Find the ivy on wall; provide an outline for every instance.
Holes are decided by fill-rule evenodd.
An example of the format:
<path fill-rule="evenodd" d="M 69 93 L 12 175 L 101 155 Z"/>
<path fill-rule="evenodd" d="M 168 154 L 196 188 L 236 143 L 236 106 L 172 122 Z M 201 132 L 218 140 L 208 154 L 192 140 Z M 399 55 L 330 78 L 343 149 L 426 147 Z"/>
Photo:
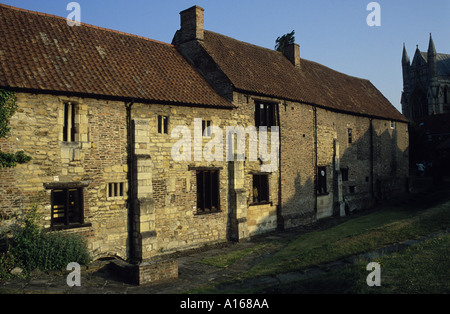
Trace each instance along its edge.
<path fill-rule="evenodd" d="M 4 138 L 8 134 L 10 130 L 9 123 L 11 117 L 16 113 L 17 107 L 15 93 L 13 92 L 0 89 L 0 138 Z M 13 168 L 18 164 L 22 164 L 30 161 L 32 158 L 28 156 L 22 151 L 15 153 L 4 153 L 0 151 L 0 168 Z"/>

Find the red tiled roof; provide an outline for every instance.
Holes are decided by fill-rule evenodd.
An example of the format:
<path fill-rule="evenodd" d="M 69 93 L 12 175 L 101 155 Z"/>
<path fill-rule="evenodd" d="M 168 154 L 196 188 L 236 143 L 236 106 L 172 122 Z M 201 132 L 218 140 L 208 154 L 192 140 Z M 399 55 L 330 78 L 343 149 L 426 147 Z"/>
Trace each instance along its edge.
<path fill-rule="evenodd" d="M 0 86 L 6 88 L 75 94 L 102 96 L 123 99 L 129 99 L 202 106 L 232 107 L 231 103 L 219 96 L 197 71 L 179 54 L 174 46 L 132 35 L 84 24 L 80 27 L 68 25 L 65 18 L 20 9 L 0 4 L 0 37 L 2 41 L 0 48 Z"/>
<path fill-rule="evenodd" d="M 335 110 L 359 114 L 373 117 L 384 118 L 401 121 L 408 121 L 382 94 L 379 90 L 374 87 L 370 81 L 346 75 L 314 62 L 301 59 L 301 69 L 296 68 L 282 53 L 243 42 L 209 31 L 205 31 L 203 45 L 208 54 L 212 57 L 219 67 L 230 80 L 236 89 L 258 94 L 307 103 Z"/>

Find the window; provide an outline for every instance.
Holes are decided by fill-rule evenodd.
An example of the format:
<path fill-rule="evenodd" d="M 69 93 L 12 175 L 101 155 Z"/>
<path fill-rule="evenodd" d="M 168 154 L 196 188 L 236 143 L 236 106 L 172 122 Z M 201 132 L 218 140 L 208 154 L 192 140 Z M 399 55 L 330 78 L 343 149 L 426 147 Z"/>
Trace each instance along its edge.
<path fill-rule="evenodd" d="M 202 214 L 216 212 L 220 211 L 220 205 L 219 182 L 219 170 L 212 170 L 200 171 L 200 170 L 196 172 L 197 180 L 197 213 Z"/>
<path fill-rule="evenodd" d="M 269 201 L 269 176 L 266 174 L 262 174 L 260 175 L 253 175 L 253 203 L 268 203 Z"/>
<path fill-rule="evenodd" d="M 395 125 L 395 121 L 391 121 L 390 123 L 390 127 L 391 129 L 395 129 L 396 123 Z"/>
<path fill-rule="evenodd" d="M 354 186 L 349 186 L 349 190 L 350 194 L 354 194 L 356 190 L 356 187 Z"/>
<path fill-rule="evenodd" d="M 158 115 L 158 133 L 161 134 L 168 134 L 168 116 L 166 116 Z"/>
<path fill-rule="evenodd" d="M 348 129 L 348 143 L 351 144 L 352 144 L 353 140 L 353 134 L 352 129 Z"/>
<path fill-rule="evenodd" d="M 212 122 L 208 120 L 203 120 L 202 123 L 203 136 L 206 137 L 211 137 L 211 130 L 210 128 L 212 124 Z"/>
<path fill-rule="evenodd" d="M 269 128 L 272 126 L 277 126 L 276 115 L 276 105 L 274 104 L 260 103 L 256 103 L 255 106 L 255 123 L 256 127 L 265 126 Z"/>
<path fill-rule="evenodd" d="M 64 108 L 63 137 L 63 141 L 66 142 L 75 142 L 76 140 L 76 132 L 77 134 L 76 127 L 76 105 L 72 103 L 69 102 L 64 104 Z"/>
<path fill-rule="evenodd" d="M 344 182 L 349 181 L 349 169 L 347 168 L 341 168 L 341 174 L 343 183 Z"/>
<path fill-rule="evenodd" d="M 124 183 L 109 183 L 108 186 L 108 198 L 121 197 L 125 196 L 124 195 Z"/>
<path fill-rule="evenodd" d="M 318 170 L 318 188 L 317 186 L 318 194 L 321 195 L 326 194 L 328 193 L 327 188 L 327 180 L 326 167 L 319 167 Z"/>
<path fill-rule="evenodd" d="M 84 222 L 83 192 L 83 188 L 75 188 L 73 189 L 68 189 L 52 190 L 51 197 L 51 223 L 52 227 L 59 226 L 68 226 L 76 224 L 83 224 Z"/>

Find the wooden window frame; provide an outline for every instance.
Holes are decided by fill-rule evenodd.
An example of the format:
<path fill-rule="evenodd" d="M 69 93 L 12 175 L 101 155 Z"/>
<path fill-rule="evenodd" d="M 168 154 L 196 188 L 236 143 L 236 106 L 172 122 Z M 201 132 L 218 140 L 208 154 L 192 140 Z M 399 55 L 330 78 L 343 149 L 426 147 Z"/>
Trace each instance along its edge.
<path fill-rule="evenodd" d="M 202 120 L 202 131 L 203 137 L 208 138 L 210 138 L 212 133 L 211 131 L 212 121 L 210 120 Z"/>
<path fill-rule="evenodd" d="M 77 105 L 74 103 L 70 102 L 66 102 L 65 104 L 64 102 L 63 113 L 63 142 L 76 142 L 77 140 L 76 136 L 78 133 L 76 123 L 77 109 Z"/>
<path fill-rule="evenodd" d="M 80 226 L 84 225 L 84 188 L 56 188 L 51 190 L 51 228 L 68 228 Z M 56 204 L 57 193 L 66 194 L 63 195 L 65 204 Z M 64 220 L 61 220 L 54 216 L 58 213 L 58 210 L 63 214 Z M 74 196 L 76 197 L 75 203 L 70 204 L 71 196 L 71 192 L 75 192 Z M 58 206 L 63 206 L 62 208 Z"/>
<path fill-rule="evenodd" d="M 256 102 L 255 105 L 255 125 L 257 128 L 262 127 L 266 127 L 269 131 L 271 127 L 275 127 L 278 126 L 277 119 L 277 108 L 278 104 L 273 103 L 261 102 Z"/>
<path fill-rule="evenodd" d="M 169 134 L 169 116 L 163 115 L 158 115 L 157 118 L 157 124 L 158 134 Z"/>
<path fill-rule="evenodd" d="M 270 187 L 269 183 L 270 181 L 269 174 L 263 173 L 261 174 L 253 174 L 252 180 L 253 182 L 253 189 L 252 191 L 253 201 L 252 205 L 255 205 L 270 204 Z M 257 191 L 257 195 L 255 195 L 256 193 Z"/>
<path fill-rule="evenodd" d="M 220 170 L 196 170 L 197 188 L 197 213 L 198 215 L 215 213 L 220 212 Z"/>

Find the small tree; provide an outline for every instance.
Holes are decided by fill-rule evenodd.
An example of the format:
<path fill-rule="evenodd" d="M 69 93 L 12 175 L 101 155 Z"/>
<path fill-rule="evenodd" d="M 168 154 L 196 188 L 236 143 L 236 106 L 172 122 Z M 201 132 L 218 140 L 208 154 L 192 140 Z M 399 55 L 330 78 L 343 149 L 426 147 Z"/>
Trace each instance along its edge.
<path fill-rule="evenodd" d="M 280 51 L 278 52 L 283 52 L 284 48 L 289 45 L 295 43 L 295 30 L 294 30 L 290 33 L 288 33 L 282 36 L 277 38 L 276 41 L 275 50 Z"/>
<path fill-rule="evenodd" d="M 15 94 L 14 92 L 4 90 L 0 88 L 0 139 L 5 137 L 9 133 L 10 129 L 9 124 L 10 119 L 15 113 L 17 109 Z M 22 150 L 14 154 L 12 153 L 4 153 L 0 151 L 0 168 L 13 168 L 18 164 L 22 164 L 28 162 L 32 159 L 31 157 L 26 155 Z"/>

